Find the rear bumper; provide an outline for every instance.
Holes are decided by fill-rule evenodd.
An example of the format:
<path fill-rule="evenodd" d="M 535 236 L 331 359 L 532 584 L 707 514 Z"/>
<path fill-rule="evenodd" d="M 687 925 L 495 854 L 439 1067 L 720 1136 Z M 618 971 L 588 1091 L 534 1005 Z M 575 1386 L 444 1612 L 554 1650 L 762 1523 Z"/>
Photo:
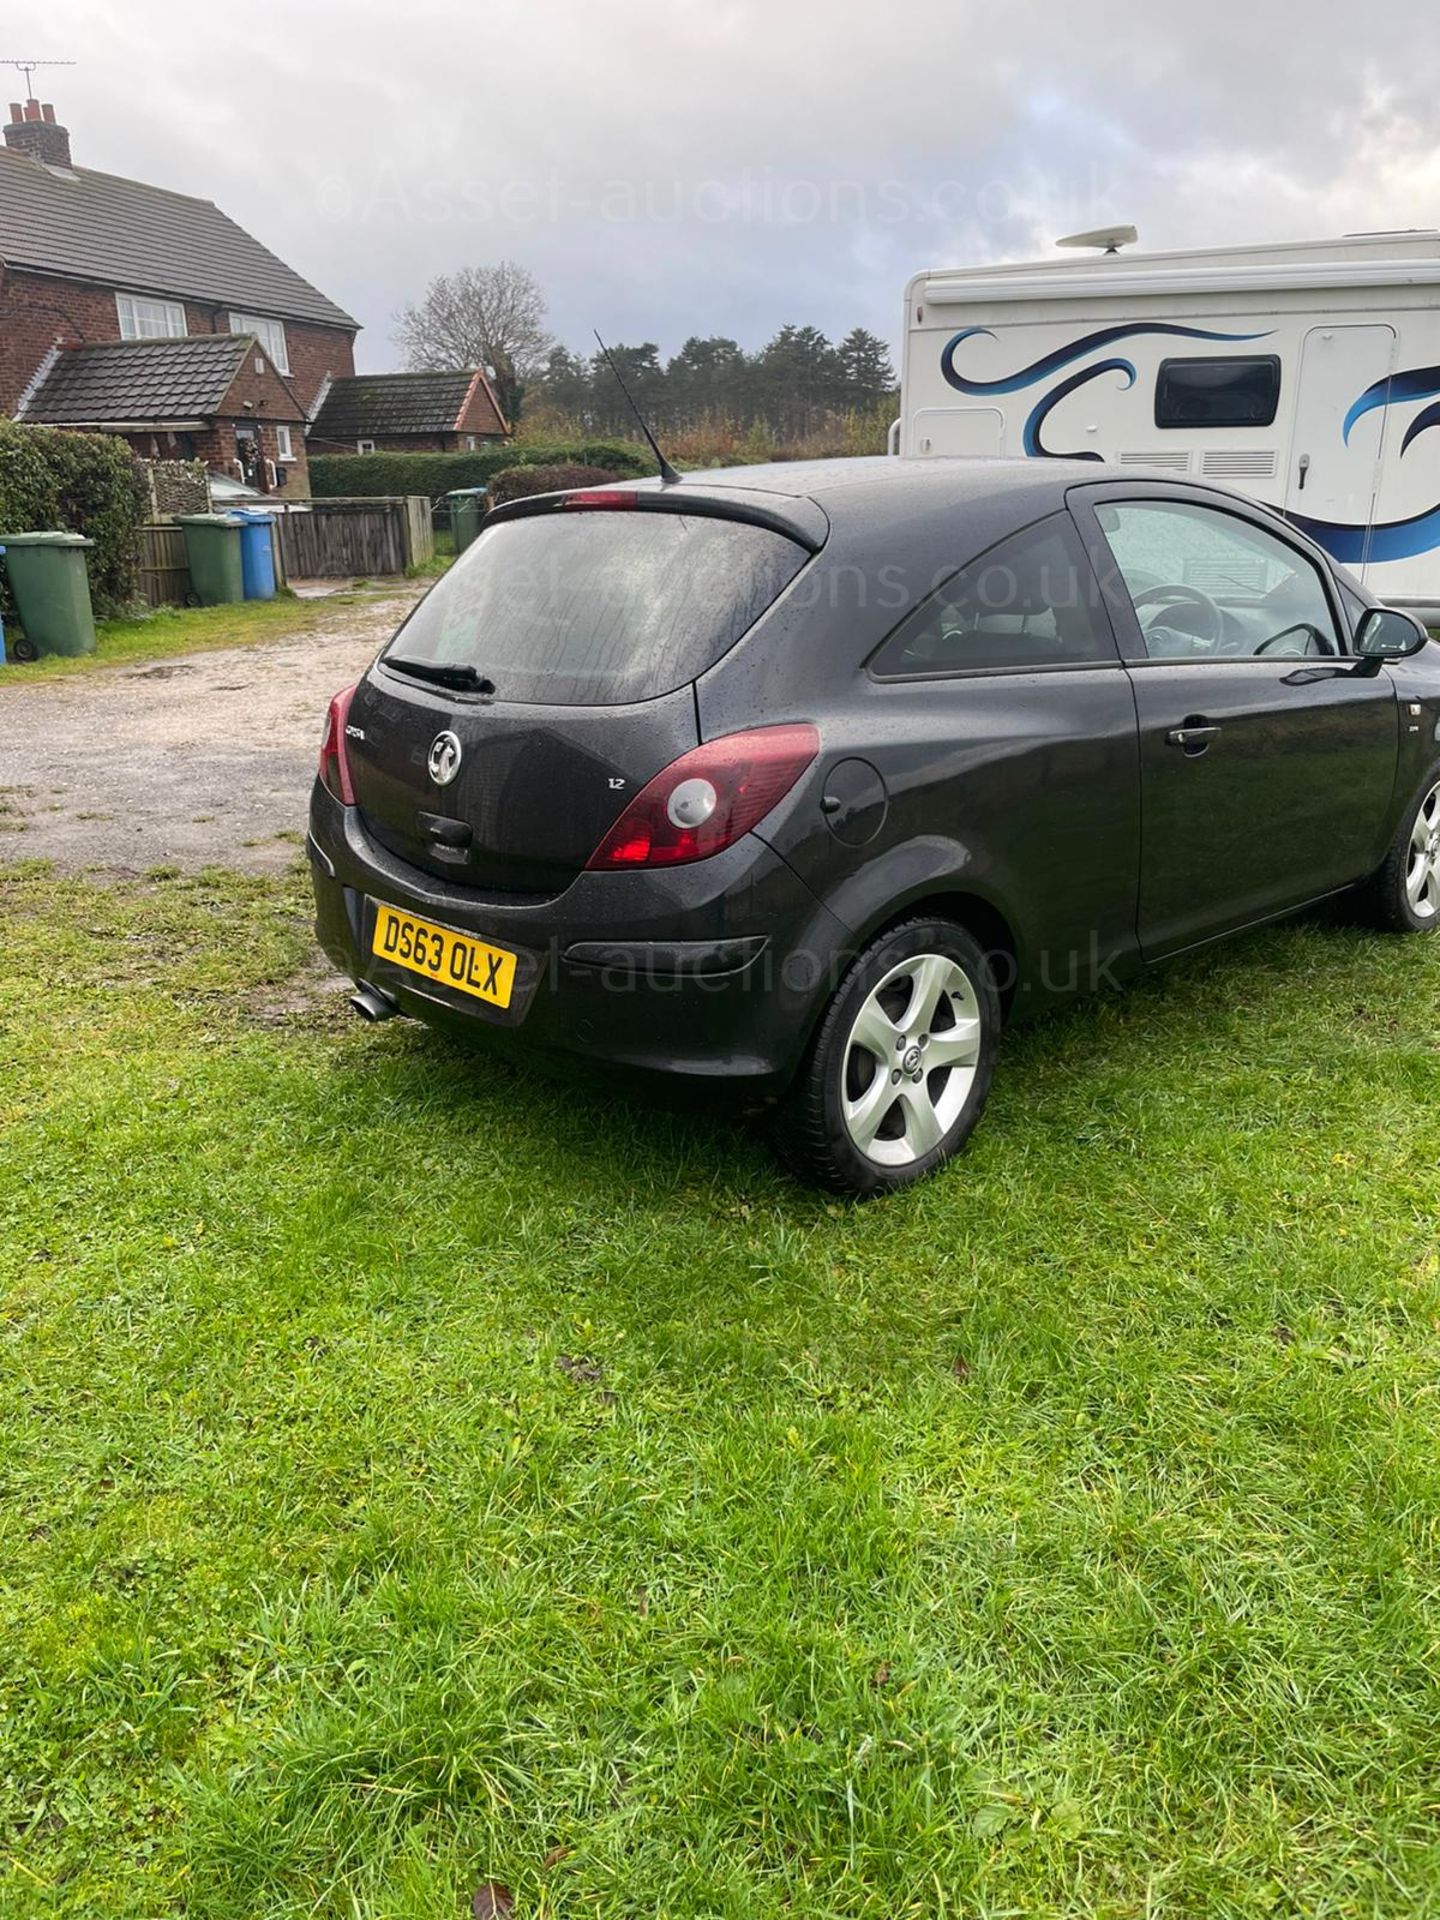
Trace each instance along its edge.
<path fill-rule="evenodd" d="M 502 1051 L 545 1055 L 615 1075 L 699 1090 L 741 1107 L 763 1107 L 784 1091 L 798 1064 L 814 1021 L 850 956 L 850 937 L 779 855 L 752 835 L 711 860 L 665 872 L 583 873 L 555 897 L 490 895 L 448 884 L 401 861 L 367 835 L 358 810 L 343 808 L 317 783 L 308 844 L 320 945 L 341 972 L 384 989 L 405 1013 Z M 383 902 L 514 951 L 519 956 L 513 1002 L 503 1011 L 385 961 L 370 951 L 376 902 Z"/>

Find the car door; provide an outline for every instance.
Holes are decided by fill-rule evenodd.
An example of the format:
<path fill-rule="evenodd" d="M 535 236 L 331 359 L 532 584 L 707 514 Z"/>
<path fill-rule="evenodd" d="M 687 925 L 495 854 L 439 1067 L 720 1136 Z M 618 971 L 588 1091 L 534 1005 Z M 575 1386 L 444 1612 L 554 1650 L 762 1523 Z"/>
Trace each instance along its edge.
<path fill-rule="evenodd" d="M 1261 511 L 1199 489 L 1129 483 L 1073 490 L 1070 497 L 1107 594 L 1132 682 L 1139 725 L 1142 843 L 1137 932 L 1142 954 L 1152 959 L 1354 883 L 1377 865 L 1395 777 L 1399 712 L 1391 678 L 1354 662 L 1330 569 Z"/>

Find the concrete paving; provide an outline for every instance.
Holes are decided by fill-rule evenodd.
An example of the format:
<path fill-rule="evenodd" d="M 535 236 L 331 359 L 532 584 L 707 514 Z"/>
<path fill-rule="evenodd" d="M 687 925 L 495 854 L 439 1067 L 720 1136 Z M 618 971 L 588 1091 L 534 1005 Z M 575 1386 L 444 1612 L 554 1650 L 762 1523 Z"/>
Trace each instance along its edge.
<path fill-rule="evenodd" d="M 141 872 L 160 865 L 190 870 L 217 864 L 252 872 L 275 871 L 293 860 L 303 829 L 325 709 L 333 693 L 359 676 L 424 587 L 406 582 L 360 603 L 334 608 L 333 618 L 292 638 L 82 674 L 28 686 L 0 681 L 0 862 L 39 857 L 66 869 Z"/>

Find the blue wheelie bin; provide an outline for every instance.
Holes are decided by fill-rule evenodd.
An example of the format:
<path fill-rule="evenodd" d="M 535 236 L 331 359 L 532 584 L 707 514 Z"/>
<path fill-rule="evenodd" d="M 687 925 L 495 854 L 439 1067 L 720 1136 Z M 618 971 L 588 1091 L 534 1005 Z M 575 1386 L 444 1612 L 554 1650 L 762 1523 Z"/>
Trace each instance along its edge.
<path fill-rule="evenodd" d="M 274 514 L 258 509 L 243 508 L 235 510 L 235 516 L 244 523 L 241 530 L 241 553 L 244 599 L 268 600 L 276 594 L 276 574 L 274 554 Z"/>

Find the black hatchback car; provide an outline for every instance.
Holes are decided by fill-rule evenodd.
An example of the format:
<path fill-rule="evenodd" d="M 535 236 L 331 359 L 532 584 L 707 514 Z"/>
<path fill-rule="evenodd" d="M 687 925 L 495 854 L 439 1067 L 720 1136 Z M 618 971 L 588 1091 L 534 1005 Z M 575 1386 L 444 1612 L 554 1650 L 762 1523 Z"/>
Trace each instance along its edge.
<path fill-rule="evenodd" d="M 808 1178 L 862 1195 L 900 1186 L 940 1165 L 968 1137 L 986 1098 L 1003 1023 L 1197 945 L 1357 885 L 1383 926 L 1429 932 L 1440 917 L 1440 661 L 1411 617 L 1386 609 L 1282 519 L 1229 493 L 1089 463 L 871 459 L 744 469 L 534 498 L 503 507 L 328 716 L 309 832 L 321 945 L 358 986 L 354 1005 L 373 1020 L 404 1012 L 492 1043 L 589 1061 L 607 1074 L 681 1082 L 771 1115 L 781 1151 Z"/>

